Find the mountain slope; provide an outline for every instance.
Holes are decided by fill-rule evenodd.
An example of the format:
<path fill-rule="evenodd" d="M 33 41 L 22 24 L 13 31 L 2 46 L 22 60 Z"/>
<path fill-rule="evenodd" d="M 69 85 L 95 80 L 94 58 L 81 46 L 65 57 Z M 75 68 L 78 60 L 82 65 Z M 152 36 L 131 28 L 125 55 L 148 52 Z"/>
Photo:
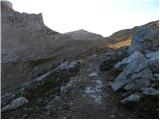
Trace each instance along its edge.
<path fill-rule="evenodd" d="M 101 35 L 89 32 L 85 30 L 81 29 L 82 30 L 71 31 L 73 32 L 64 33 L 64 35 L 75 40 L 96 40 L 103 39 L 103 37 Z"/>
<path fill-rule="evenodd" d="M 97 39 L 92 41 L 86 40 L 81 40 L 77 41 L 75 40 L 48 28 L 43 22 L 42 14 L 34 14 L 20 13 L 16 11 L 12 8 L 12 4 L 8 1 L 1 1 L 2 30 L 1 28 L 2 34 L 1 49 L 2 61 L 2 92 L 7 90 L 11 90 L 25 82 L 31 80 L 40 74 L 44 73 L 44 72 L 49 70 L 55 65 L 60 64 L 63 60 L 67 60 L 72 59 L 79 54 L 99 44 L 101 44 L 105 41 L 96 41 Z"/>

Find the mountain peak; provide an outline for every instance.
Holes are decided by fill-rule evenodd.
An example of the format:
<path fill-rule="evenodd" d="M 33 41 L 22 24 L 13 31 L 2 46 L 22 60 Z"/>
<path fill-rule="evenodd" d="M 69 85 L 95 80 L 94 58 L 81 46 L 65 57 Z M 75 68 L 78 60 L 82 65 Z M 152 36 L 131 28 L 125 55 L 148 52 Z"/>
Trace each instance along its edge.
<path fill-rule="evenodd" d="M 83 29 L 78 29 L 80 30 L 76 30 L 71 32 L 68 32 L 63 34 L 73 39 L 78 40 L 90 40 L 101 39 L 104 37 L 98 34 L 94 33 L 93 33 Z"/>

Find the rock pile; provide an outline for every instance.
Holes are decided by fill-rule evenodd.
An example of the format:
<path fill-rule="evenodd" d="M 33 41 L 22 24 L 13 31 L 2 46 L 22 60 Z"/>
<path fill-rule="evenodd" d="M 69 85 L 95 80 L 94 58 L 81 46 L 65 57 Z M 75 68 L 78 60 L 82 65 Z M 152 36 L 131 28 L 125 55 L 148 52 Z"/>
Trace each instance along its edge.
<path fill-rule="evenodd" d="M 143 96 L 147 95 L 152 96 L 159 95 L 159 91 L 157 86 L 159 81 L 158 82 L 159 72 L 159 54 L 158 47 L 159 49 L 158 36 L 159 30 L 158 21 L 156 21 L 137 28 L 132 34 L 132 43 L 128 50 L 130 55 L 130 56 L 115 64 L 114 68 L 122 71 L 114 81 L 111 86 L 114 91 L 122 90 L 127 91 L 132 91 L 133 94 L 122 100 L 121 103 L 126 103 L 126 101 L 135 102 L 139 102 Z"/>

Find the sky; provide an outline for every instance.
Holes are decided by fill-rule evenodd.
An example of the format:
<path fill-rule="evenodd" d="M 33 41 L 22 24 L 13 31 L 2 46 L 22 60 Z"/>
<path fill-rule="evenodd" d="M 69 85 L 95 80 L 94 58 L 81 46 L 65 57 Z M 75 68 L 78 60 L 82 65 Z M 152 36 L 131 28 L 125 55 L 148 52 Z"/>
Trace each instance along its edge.
<path fill-rule="evenodd" d="M 131 28 L 135 26 L 142 25 L 152 21 L 157 20 L 159 19 L 158 15 L 158 7 L 159 5 L 158 0 L 8 0 L 13 3 L 13 8 L 17 11 L 21 12 L 34 13 L 42 13 L 45 25 L 52 29 L 61 33 L 69 32 L 72 31 L 80 29 L 84 29 L 91 32 L 95 33 L 100 34 L 106 37 L 119 30 L 124 29 Z"/>

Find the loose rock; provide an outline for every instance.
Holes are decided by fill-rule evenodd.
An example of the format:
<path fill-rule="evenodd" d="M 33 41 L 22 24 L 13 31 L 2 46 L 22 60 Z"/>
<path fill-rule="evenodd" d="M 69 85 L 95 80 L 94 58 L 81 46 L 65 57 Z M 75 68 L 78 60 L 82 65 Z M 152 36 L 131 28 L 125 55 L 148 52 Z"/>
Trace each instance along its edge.
<path fill-rule="evenodd" d="M 130 102 L 139 102 L 141 97 L 141 96 L 137 94 L 133 94 L 128 97 L 122 100 L 121 103 Z"/>
<path fill-rule="evenodd" d="M 3 107 L 2 106 L 1 112 L 4 112 L 10 110 L 16 109 L 21 106 L 28 103 L 29 102 L 28 99 L 27 99 L 24 97 L 20 97 L 14 100 L 9 104 Z"/>
<path fill-rule="evenodd" d="M 142 93 L 146 95 L 158 95 L 159 93 L 159 91 L 154 89 L 155 88 L 147 87 L 149 88 L 145 88 L 141 89 L 144 91 Z"/>

